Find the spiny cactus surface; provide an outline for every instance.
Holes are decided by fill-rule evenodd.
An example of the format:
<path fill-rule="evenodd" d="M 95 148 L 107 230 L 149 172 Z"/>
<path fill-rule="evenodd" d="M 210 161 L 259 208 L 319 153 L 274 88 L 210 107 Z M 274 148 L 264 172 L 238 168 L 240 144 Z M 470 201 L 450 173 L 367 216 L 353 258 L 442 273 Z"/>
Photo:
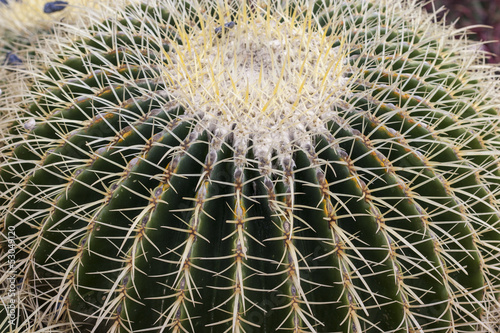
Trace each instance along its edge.
<path fill-rule="evenodd" d="M 290 1 L 273 3 L 152 1 L 128 6 L 116 15 L 78 32 L 72 42 L 39 52 L 55 54 L 43 73 L 33 71 L 32 90 L 26 91 L 1 152 L 0 187 L 2 298 L 0 321 L 4 331 L 40 332 L 492 332 L 499 289 L 499 235 L 498 84 L 469 43 L 452 39 L 458 32 L 434 22 L 414 2 L 382 1 Z"/>
<path fill-rule="evenodd" d="M 85 22 L 88 10 L 102 10 L 109 0 L 73 0 L 69 3 L 65 1 L 27 0 L 0 0 L 0 89 L 5 89 L 14 78 L 10 74 L 12 66 L 22 66 L 23 62 L 33 61 L 36 47 L 44 43 L 45 39 L 53 35 L 58 25 L 66 25 L 67 30 L 70 26 L 86 26 Z M 38 58 L 37 62 L 44 63 L 44 61 Z M 8 90 L 12 90 L 10 86 Z"/>

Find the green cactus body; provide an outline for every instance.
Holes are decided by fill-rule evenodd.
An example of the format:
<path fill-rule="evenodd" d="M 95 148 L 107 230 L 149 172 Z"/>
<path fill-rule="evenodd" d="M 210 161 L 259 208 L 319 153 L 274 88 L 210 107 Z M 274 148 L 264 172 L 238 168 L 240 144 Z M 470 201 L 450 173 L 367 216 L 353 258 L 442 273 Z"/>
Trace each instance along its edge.
<path fill-rule="evenodd" d="M 455 31 L 439 25 L 413 3 L 403 5 L 389 1 L 348 0 L 340 3 L 299 1 L 270 5 L 255 2 L 248 5 L 162 2 L 132 5 L 118 12 L 120 18 L 98 22 L 61 50 L 43 51 L 63 55 L 53 59 L 44 74 L 37 74 L 1 150 L 0 184 L 3 306 L 0 316 L 3 331 L 36 332 L 464 332 L 493 331 L 491 312 L 498 305 L 499 279 L 499 242 L 498 85 L 466 42 L 451 39 Z"/>

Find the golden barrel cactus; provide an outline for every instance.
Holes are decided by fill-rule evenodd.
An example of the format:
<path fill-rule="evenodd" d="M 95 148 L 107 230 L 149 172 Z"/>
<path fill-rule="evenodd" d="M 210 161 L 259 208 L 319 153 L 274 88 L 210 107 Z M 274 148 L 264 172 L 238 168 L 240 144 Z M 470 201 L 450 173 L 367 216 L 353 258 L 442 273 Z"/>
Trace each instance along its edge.
<path fill-rule="evenodd" d="M 37 52 L 45 61 L 45 70 L 31 69 L 30 88 L 19 93 L 20 101 L 7 97 L 0 101 L 14 115 L 0 155 L 0 191 L 2 298 L 0 321 L 3 332 L 411 332 L 494 332 L 499 280 L 499 90 L 494 68 L 485 67 L 482 54 L 458 31 L 438 23 L 414 1 L 367 0 L 325 1 L 184 1 L 164 0 L 135 3 L 93 19 L 87 29 L 60 28 L 53 39 L 66 41 L 46 45 Z"/>

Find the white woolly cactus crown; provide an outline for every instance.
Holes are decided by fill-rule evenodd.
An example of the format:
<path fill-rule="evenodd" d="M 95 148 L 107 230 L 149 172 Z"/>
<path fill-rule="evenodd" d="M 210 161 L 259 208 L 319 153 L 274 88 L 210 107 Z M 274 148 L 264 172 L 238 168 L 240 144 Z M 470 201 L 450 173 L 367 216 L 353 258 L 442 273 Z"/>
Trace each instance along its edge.
<path fill-rule="evenodd" d="M 339 36 L 327 35 L 326 28 L 310 29 L 317 24 L 309 11 L 306 18 L 300 18 L 301 24 L 297 26 L 298 16 L 287 17 L 280 14 L 253 17 L 246 7 L 234 18 L 238 23 L 233 28 L 217 31 L 217 27 L 226 24 L 221 19 L 211 18 L 189 32 L 181 34 L 182 45 L 176 46 L 174 55 L 170 56 L 166 53 L 167 61 L 163 70 L 168 82 L 170 94 L 176 97 L 177 101 L 188 109 L 198 113 L 202 119 L 201 125 L 213 132 L 234 133 L 234 147 L 246 152 L 249 139 L 253 141 L 255 158 L 265 164 L 266 173 L 272 173 L 271 156 L 274 152 L 282 158 L 286 155 L 291 155 L 292 142 L 303 147 L 312 145 L 312 136 L 328 132 L 326 122 L 334 117 L 333 107 L 341 95 L 349 94 L 346 88 L 348 79 L 342 73 L 347 70 L 345 52 L 332 44 L 340 40 Z"/>
<path fill-rule="evenodd" d="M 0 148 L 0 256 L 1 282 L 0 332 L 407 332 L 495 332 L 500 286 L 500 243 L 499 85 L 493 68 L 484 66 L 483 55 L 458 31 L 438 23 L 414 1 L 370 0 L 320 1 L 148 1 L 128 3 L 111 0 L 83 12 L 76 25 L 61 24 L 27 62 L 29 77 L 23 86 L 0 96 L 0 106 L 7 111 L 9 126 Z"/>

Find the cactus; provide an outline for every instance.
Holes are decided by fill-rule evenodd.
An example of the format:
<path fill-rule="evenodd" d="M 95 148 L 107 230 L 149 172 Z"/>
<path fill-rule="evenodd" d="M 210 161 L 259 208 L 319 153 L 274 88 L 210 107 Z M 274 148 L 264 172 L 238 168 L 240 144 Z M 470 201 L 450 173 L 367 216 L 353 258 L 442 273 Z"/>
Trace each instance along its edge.
<path fill-rule="evenodd" d="M 48 35 L 53 34 L 54 26 L 58 21 L 74 21 L 74 18 L 70 18 L 67 12 L 55 15 L 48 15 L 43 13 L 43 6 L 46 1 L 36 0 L 31 0 L 13 1 L 5 1 L 4 4 L 0 4 L 0 20 L 2 23 L 0 26 L 0 63 L 3 67 L 13 63 L 8 60 L 7 54 L 11 52 L 18 52 L 27 51 L 32 45 L 41 41 L 43 35 Z"/>
<path fill-rule="evenodd" d="M 0 5 L 0 88 L 12 90 L 11 82 L 16 79 L 11 75 L 11 66 L 21 66 L 23 62 L 33 60 L 36 47 L 41 47 L 47 38 L 53 35 L 59 24 L 86 27 L 86 14 L 82 15 L 82 12 L 92 10 L 102 10 L 107 1 L 87 0 L 73 0 L 70 5 L 64 7 L 64 3 L 52 2 L 45 0 L 2 0 Z M 17 71 L 18 75 L 22 71 Z"/>
<path fill-rule="evenodd" d="M 347 0 L 343 1 L 225 2 L 163 1 L 129 5 L 110 18 L 94 19 L 87 30 L 68 30 L 72 41 L 40 50 L 41 55 L 51 59 L 44 74 L 33 70 L 32 88 L 23 92 L 23 104 L 7 104 L 17 112 L 1 150 L 0 188 L 3 305 L 0 321 L 4 331 L 35 332 L 275 332 L 494 332 L 499 290 L 499 207 L 500 174 L 498 158 L 499 90 L 493 68 L 484 66 L 484 58 L 462 32 L 435 22 L 416 2 Z"/>

